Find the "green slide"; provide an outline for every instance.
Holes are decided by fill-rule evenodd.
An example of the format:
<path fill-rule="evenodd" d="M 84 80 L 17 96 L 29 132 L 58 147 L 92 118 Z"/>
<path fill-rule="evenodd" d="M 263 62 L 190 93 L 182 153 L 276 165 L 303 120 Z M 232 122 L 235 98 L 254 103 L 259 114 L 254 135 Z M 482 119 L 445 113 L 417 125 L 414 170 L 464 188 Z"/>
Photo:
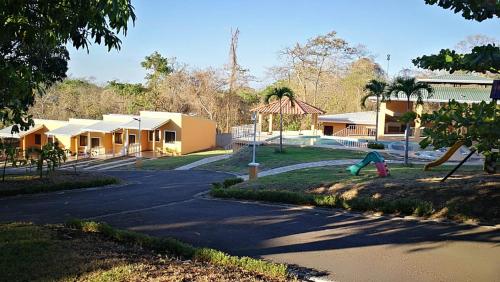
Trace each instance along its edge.
<path fill-rule="evenodd" d="M 377 152 L 373 151 L 368 153 L 364 159 L 358 163 L 354 165 L 349 166 L 347 169 L 352 175 L 358 175 L 361 169 L 363 168 L 372 162 L 376 164 L 381 164 L 376 166 L 378 170 L 381 165 L 383 165 L 385 161 L 383 157 Z"/>

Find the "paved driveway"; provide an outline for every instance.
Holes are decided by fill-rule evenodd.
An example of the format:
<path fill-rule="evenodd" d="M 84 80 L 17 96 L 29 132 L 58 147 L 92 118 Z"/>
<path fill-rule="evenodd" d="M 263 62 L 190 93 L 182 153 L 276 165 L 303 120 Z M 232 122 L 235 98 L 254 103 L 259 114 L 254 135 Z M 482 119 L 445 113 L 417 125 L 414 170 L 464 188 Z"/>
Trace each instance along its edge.
<path fill-rule="evenodd" d="M 57 223 L 71 217 L 92 218 L 110 223 L 115 226 L 159 236 L 172 236 L 196 245 L 214 247 L 236 255 L 248 255 L 329 271 L 328 278 L 339 281 L 500 281 L 500 230 L 491 228 L 429 223 L 366 217 L 345 213 L 293 207 L 207 199 L 198 195 L 208 190 L 211 183 L 229 177 L 225 174 L 202 171 L 162 171 L 142 172 L 119 171 L 109 173 L 120 177 L 131 183 L 125 186 L 106 189 L 93 189 L 6 198 L 0 199 L 0 221 L 22 220 L 43 223 Z"/>

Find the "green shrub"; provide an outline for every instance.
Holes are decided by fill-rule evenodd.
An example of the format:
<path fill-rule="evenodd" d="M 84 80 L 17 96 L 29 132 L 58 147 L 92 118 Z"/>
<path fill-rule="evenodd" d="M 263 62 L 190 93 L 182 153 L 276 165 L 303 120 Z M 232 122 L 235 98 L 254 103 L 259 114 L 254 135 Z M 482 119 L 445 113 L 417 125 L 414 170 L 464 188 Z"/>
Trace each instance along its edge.
<path fill-rule="evenodd" d="M 124 243 L 131 244 L 154 251 L 158 253 L 168 254 L 186 259 L 191 259 L 199 261 L 211 263 L 217 265 L 239 267 L 248 271 L 252 271 L 260 273 L 270 277 L 274 277 L 284 279 L 288 277 L 286 265 L 245 257 L 231 256 L 223 252 L 217 250 L 206 248 L 197 248 L 172 238 L 162 238 L 154 237 L 139 233 L 123 230 L 116 229 L 107 224 L 91 221 L 84 221 L 77 219 L 73 219 L 66 222 L 66 226 L 86 232 L 100 233 L 112 240 Z"/>
<path fill-rule="evenodd" d="M 30 194 L 63 190 L 79 189 L 84 188 L 105 186 L 107 185 L 116 184 L 120 181 L 118 179 L 109 177 L 110 178 L 105 178 L 89 180 L 84 180 L 72 182 L 51 183 L 35 184 L 18 187 L 19 189 L 0 190 L 0 197 L 5 196 L 10 196 L 22 194 Z"/>
<path fill-rule="evenodd" d="M 326 207 L 341 208 L 350 210 L 365 211 L 374 211 L 386 213 L 396 213 L 406 215 L 429 216 L 433 211 L 432 203 L 415 199 L 407 198 L 392 200 L 375 199 L 368 197 L 359 197 L 351 199 L 346 199 L 333 195 L 317 195 L 295 192 L 286 191 L 268 190 L 234 189 L 236 188 L 224 189 L 213 188 L 210 193 L 213 197 L 242 199 L 249 200 L 264 201 L 303 205 L 310 205 L 322 207 Z"/>
<path fill-rule="evenodd" d="M 214 182 L 213 184 L 212 182 L 212 186 L 214 189 L 218 189 L 223 188 L 223 187 L 222 183 L 218 182 Z"/>
<path fill-rule="evenodd" d="M 218 182 L 212 183 L 212 187 L 215 189 L 228 188 L 239 183 L 241 183 L 245 181 L 241 178 L 237 177 L 236 178 L 232 178 L 226 179 L 221 183 Z"/>
<path fill-rule="evenodd" d="M 233 178 L 225 179 L 222 184 L 224 188 L 228 188 L 229 187 L 235 185 L 244 181 L 242 178 L 236 177 L 237 178 Z"/>
<path fill-rule="evenodd" d="M 382 143 L 372 142 L 368 142 L 367 147 L 371 149 L 385 149 L 385 145 Z"/>

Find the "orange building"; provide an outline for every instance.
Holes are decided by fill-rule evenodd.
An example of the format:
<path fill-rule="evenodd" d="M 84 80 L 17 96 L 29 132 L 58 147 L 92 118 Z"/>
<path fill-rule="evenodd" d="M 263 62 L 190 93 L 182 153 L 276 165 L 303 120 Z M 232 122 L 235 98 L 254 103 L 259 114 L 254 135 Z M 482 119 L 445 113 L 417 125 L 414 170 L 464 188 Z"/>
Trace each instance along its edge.
<path fill-rule="evenodd" d="M 216 123 L 206 119 L 179 113 L 143 111 L 138 115 L 128 115 L 112 114 L 104 115 L 102 120 L 74 119 L 67 121 L 35 120 L 35 126 L 28 130 L 12 134 L 12 126 L 0 130 L 0 138 L 7 138 L 14 139 L 23 151 L 31 147 L 40 147 L 49 142 L 57 140 L 60 146 L 73 154 L 77 153 L 82 154 L 116 156 L 139 153 L 145 151 L 151 151 L 155 153 L 167 153 L 178 155 L 210 149 L 216 147 Z"/>
<path fill-rule="evenodd" d="M 423 93 L 423 105 L 415 105 L 416 100 L 414 96 L 410 98 L 410 110 L 415 111 L 419 117 L 425 110 L 429 111 L 437 109 L 442 105 L 453 99 L 462 103 L 478 103 L 482 101 L 490 101 L 490 94 L 493 81 L 492 79 L 471 75 L 441 75 L 430 78 L 420 79 L 417 80 L 430 84 L 433 88 L 433 93 L 428 97 L 427 93 Z M 377 115 L 374 111 L 342 114 L 332 114 L 319 116 L 318 120 L 323 130 L 323 135 L 330 135 L 342 137 L 349 136 L 375 137 Z M 390 101 L 380 102 L 378 117 L 378 138 L 384 140 L 399 139 L 404 136 L 405 124 L 399 119 L 403 114 L 407 112 L 407 102 L 405 96 L 400 95 L 401 96 L 397 98 L 391 96 Z M 420 124 L 418 117 L 415 121 L 410 124 L 412 129 L 410 134 L 413 139 L 420 139 L 421 133 L 425 125 Z M 372 98 L 372 103 L 376 100 Z"/>

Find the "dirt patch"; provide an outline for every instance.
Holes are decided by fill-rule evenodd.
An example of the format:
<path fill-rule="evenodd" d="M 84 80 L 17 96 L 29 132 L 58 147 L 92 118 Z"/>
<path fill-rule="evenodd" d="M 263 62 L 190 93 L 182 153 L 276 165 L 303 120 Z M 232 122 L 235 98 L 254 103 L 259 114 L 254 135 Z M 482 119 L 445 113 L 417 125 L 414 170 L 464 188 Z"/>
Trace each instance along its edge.
<path fill-rule="evenodd" d="M 413 198 L 431 202 L 435 210 L 433 217 L 440 217 L 446 216 L 456 220 L 465 221 L 473 219 L 487 223 L 500 223 L 500 174 L 489 175 L 478 171 L 470 171 L 458 172 L 444 183 L 440 182 L 444 172 L 431 172 L 413 174 L 400 174 L 384 178 L 370 177 L 360 181 L 343 181 L 328 185 L 308 189 L 307 193 L 326 194 L 336 194 L 348 199 L 356 197 L 370 197 L 388 200 L 402 198 Z"/>

